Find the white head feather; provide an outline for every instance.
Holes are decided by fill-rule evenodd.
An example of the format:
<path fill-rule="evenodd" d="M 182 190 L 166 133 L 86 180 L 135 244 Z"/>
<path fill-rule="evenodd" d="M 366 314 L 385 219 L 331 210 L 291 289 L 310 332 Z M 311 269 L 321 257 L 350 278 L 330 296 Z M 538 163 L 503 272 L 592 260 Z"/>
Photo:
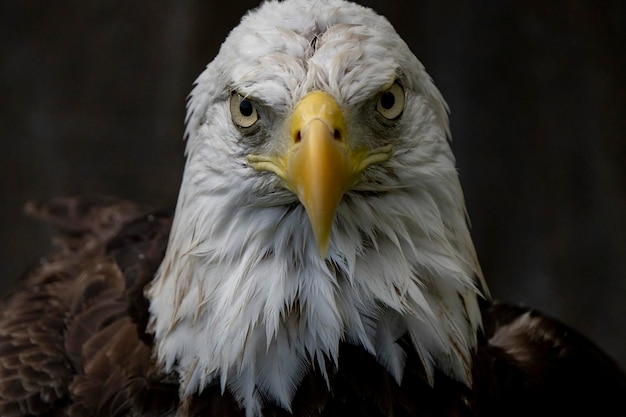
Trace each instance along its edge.
<path fill-rule="evenodd" d="M 303 374 L 327 360 L 337 363 L 339 342 L 346 341 L 365 347 L 400 382 L 407 353 L 395 341 L 407 333 L 432 380 L 434 366 L 464 383 L 471 384 L 471 355 L 481 323 L 477 299 L 486 290 L 468 229 L 463 197 L 449 144 L 446 105 L 427 73 L 386 19 L 366 8 L 339 0 L 317 1 L 289 0 L 282 3 L 268 2 L 246 16 L 225 41 L 217 57 L 199 77 L 188 104 L 186 166 L 167 253 L 152 285 L 147 291 L 159 362 L 179 374 L 183 397 L 217 382 L 231 391 L 250 415 L 259 415 L 265 397 L 288 409 Z M 327 257 L 321 258 L 304 208 L 274 173 L 256 171 L 245 163 L 247 153 L 270 152 L 283 144 L 294 105 L 311 90 L 326 90 L 344 109 L 348 135 L 365 146 L 394 145 L 391 159 L 366 169 L 354 189 L 346 193 L 337 210 Z M 370 116 L 372 98 L 398 78 L 407 94 L 404 113 L 394 127 L 381 126 Z M 256 135 L 243 137 L 229 115 L 229 96 L 233 90 L 257 100 L 263 124 Z"/>

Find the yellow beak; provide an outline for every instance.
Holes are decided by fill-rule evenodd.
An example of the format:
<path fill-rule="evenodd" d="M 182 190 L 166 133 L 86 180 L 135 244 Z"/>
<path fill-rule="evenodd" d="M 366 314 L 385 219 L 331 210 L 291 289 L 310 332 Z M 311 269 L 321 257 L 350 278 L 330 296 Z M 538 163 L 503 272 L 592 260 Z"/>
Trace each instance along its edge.
<path fill-rule="evenodd" d="M 309 94 L 296 106 L 292 120 L 291 133 L 292 144 L 287 165 L 286 175 L 291 189 L 297 195 L 307 212 L 322 257 L 326 256 L 336 209 L 344 194 L 351 186 L 354 180 L 353 170 L 348 147 L 345 140 L 345 125 L 342 112 L 333 98 L 325 93 L 317 91 Z"/>
<path fill-rule="evenodd" d="M 352 150 L 347 141 L 345 124 L 343 114 L 338 104 L 329 94 L 319 91 L 314 91 L 305 96 L 295 107 L 291 122 L 289 145 L 286 154 L 277 156 L 248 155 L 247 160 L 249 165 L 258 170 L 268 170 L 274 172 L 284 180 L 286 187 L 296 194 L 306 211 L 315 236 L 320 255 L 325 259 L 328 249 L 336 210 L 345 192 L 353 186 L 362 170 L 370 164 L 388 159 L 391 153 L 391 146 L 385 146 L 372 151 Z"/>

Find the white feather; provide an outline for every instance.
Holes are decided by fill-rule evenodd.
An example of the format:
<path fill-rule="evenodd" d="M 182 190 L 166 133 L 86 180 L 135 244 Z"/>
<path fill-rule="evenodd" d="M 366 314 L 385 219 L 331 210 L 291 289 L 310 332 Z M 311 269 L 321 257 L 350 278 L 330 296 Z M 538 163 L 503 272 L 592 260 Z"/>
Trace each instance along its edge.
<path fill-rule="evenodd" d="M 289 0 L 281 3 L 270 1 L 246 16 L 228 37 L 216 58 L 199 77 L 188 102 L 186 165 L 167 253 L 148 294 L 158 359 L 168 371 L 176 371 L 180 377 L 183 397 L 203 390 L 208 384 L 219 383 L 234 394 L 249 416 L 259 415 L 265 397 L 288 410 L 300 380 L 315 366 L 325 373 L 327 359 L 337 365 L 340 341 L 363 345 L 400 382 L 407 352 L 395 342 L 408 333 L 431 381 L 435 366 L 464 383 L 471 384 L 471 354 L 481 322 L 476 297 L 487 295 L 468 229 L 462 193 L 448 141 L 449 130 L 445 104 L 423 67 L 385 19 L 367 8 L 337 0 L 319 1 Z M 255 171 L 244 162 L 251 149 L 270 153 L 285 146 L 288 117 L 299 98 L 317 88 L 332 94 L 344 110 L 349 136 L 357 146 L 394 145 L 392 159 L 367 169 L 353 191 L 347 193 L 338 209 L 327 259 L 321 259 L 304 209 L 274 174 Z M 373 120 L 365 104 L 398 76 L 406 88 L 406 107 L 399 126 L 384 142 L 370 126 Z M 242 135 L 231 121 L 227 99 L 233 90 L 257 100 L 267 136 L 257 143 Z"/>

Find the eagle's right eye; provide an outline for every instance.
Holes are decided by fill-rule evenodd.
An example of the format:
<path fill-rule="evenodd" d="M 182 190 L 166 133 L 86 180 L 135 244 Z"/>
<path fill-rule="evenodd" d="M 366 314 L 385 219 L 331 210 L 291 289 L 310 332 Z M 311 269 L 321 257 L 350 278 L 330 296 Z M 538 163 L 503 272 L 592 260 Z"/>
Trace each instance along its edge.
<path fill-rule="evenodd" d="M 230 109 L 232 121 L 240 128 L 248 128 L 253 126 L 258 120 L 259 116 L 253 102 L 249 99 L 237 93 L 233 93 L 230 98 Z"/>

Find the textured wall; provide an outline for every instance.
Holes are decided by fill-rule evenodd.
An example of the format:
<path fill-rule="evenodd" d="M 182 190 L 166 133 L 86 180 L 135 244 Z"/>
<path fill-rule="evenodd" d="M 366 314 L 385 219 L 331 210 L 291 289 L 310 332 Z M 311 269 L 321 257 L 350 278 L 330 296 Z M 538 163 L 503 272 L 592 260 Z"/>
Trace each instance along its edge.
<path fill-rule="evenodd" d="M 458 0 L 390 1 L 364 1 L 388 17 L 428 69 L 450 104 L 455 150 L 473 224 L 473 232 L 486 276 L 495 297 L 535 305 L 584 331 L 626 366 L 626 137 L 626 5 L 623 1 L 514 0 L 467 2 Z M 0 275 L 3 291 L 48 248 L 49 231 L 20 213 L 25 201 L 74 194 L 114 194 L 161 207 L 174 203 L 183 165 L 182 125 L 185 99 L 193 80 L 217 50 L 222 39 L 254 2 L 137 0 L 133 2 L 92 1 L 52 3 L 0 0 L 0 129 L 3 149 L 0 153 Z"/>

